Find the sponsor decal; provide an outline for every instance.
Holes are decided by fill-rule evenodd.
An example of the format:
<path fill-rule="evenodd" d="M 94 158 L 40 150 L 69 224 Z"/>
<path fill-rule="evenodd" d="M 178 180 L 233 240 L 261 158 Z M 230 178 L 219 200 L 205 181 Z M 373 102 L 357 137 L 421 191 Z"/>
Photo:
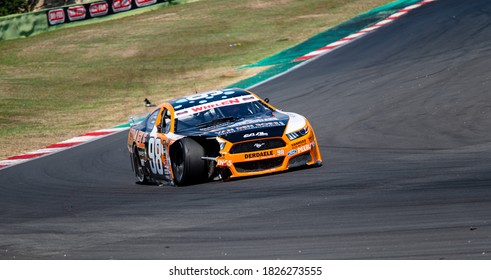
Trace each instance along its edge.
<path fill-rule="evenodd" d="M 249 96 L 246 98 L 239 96 L 232 96 L 238 94 L 234 91 L 215 91 L 209 92 L 196 94 L 188 97 L 179 99 L 174 102 L 174 106 L 175 110 L 179 109 L 182 110 L 186 109 L 190 110 L 189 114 L 199 112 L 213 108 L 218 107 L 236 104 L 248 103 L 257 100 L 257 98 L 253 96 Z"/>
<path fill-rule="evenodd" d="M 219 135 L 225 135 L 234 133 L 238 132 L 233 128 L 229 128 L 227 129 L 222 130 L 216 133 Z"/>
<path fill-rule="evenodd" d="M 94 3 L 91 3 L 89 8 L 89 12 L 91 17 L 96 17 L 103 16 L 107 14 L 109 10 L 109 7 L 107 3 L 105 2 L 98 2 Z"/>
<path fill-rule="evenodd" d="M 268 133 L 264 132 L 258 132 L 256 133 L 252 133 L 244 134 L 243 138 L 258 137 L 264 137 L 268 136 Z M 255 146 L 258 144 L 253 145 Z"/>
<path fill-rule="evenodd" d="M 156 0 L 135 0 L 136 6 L 138 7 L 142 7 L 154 4 L 158 1 Z"/>
<path fill-rule="evenodd" d="M 232 127 L 235 126 L 247 124 L 253 124 L 267 122 L 277 121 L 277 118 L 273 117 L 268 117 L 270 118 L 251 119 L 244 120 L 234 125 L 232 125 Z"/>
<path fill-rule="evenodd" d="M 112 7 L 113 12 L 117 13 L 118 12 L 126 11 L 131 9 L 131 0 L 113 0 Z"/>
<path fill-rule="evenodd" d="M 277 155 L 279 156 L 283 156 L 284 154 L 284 150 L 277 150 Z"/>
<path fill-rule="evenodd" d="M 273 151 L 263 151 L 265 152 L 260 152 L 245 154 L 245 159 L 250 159 L 254 158 L 261 157 L 273 156 Z"/>
<path fill-rule="evenodd" d="M 294 150 L 289 151 L 287 154 L 288 156 L 292 156 L 296 154 L 297 150 L 294 149 Z"/>
<path fill-rule="evenodd" d="M 237 98 L 233 98 L 235 99 L 231 99 L 217 102 L 200 106 L 192 107 L 191 110 L 195 113 L 214 108 L 219 107 L 236 104 L 240 104 L 241 103 L 239 99 Z"/>
<path fill-rule="evenodd" d="M 234 128 L 238 131 L 242 131 L 247 130 L 254 129 L 254 125 L 245 125 L 241 126 Z"/>
<path fill-rule="evenodd" d="M 298 153 L 302 153 L 306 151 L 309 151 L 311 148 L 311 144 L 307 144 L 307 145 L 302 146 L 297 149 Z"/>
<path fill-rule="evenodd" d="M 297 147 L 301 145 L 303 145 L 307 143 L 307 140 L 305 139 L 303 140 L 302 140 L 298 142 L 291 144 L 292 149 L 293 148 Z"/>
<path fill-rule="evenodd" d="M 86 15 L 86 10 L 84 6 L 80 5 L 78 6 L 74 6 L 68 7 L 67 12 L 69 20 L 72 21 L 80 20 L 85 19 Z"/>
<path fill-rule="evenodd" d="M 232 129 L 233 128 L 237 129 L 237 131 L 242 131 L 248 129 L 260 128 L 267 127 L 265 128 L 273 127 L 284 126 L 284 123 L 279 121 L 278 122 L 276 118 L 268 118 L 264 119 L 256 119 L 244 120 L 237 123 L 231 124 L 227 124 L 228 127 Z M 182 111 L 179 111 L 179 115 L 180 113 Z"/>
<path fill-rule="evenodd" d="M 247 130 L 267 129 L 271 128 L 272 129 L 276 127 L 285 127 L 284 123 L 280 121 L 269 122 L 263 123 L 255 123 L 255 121 L 251 124 L 246 124 L 249 122 L 245 121 L 246 122 L 241 122 L 231 125 L 226 123 L 219 126 L 210 127 L 199 129 L 203 131 L 208 131 L 220 128 L 226 126 L 223 130 L 216 131 L 217 135 L 225 135 L 237 133 L 242 132 L 247 132 Z M 247 134 L 245 138 L 254 137 L 250 134 Z M 275 132 L 268 132 L 268 137 L 272 133 L 274 134 Z M 260 136 L 267 136 L 265 135 L 254 135 L 255 137 Z M 280 133 L 282 132 L 277 132 Z"/>
<path fill-rule="evenodd" d="M 219 135 L 225 135 L 229 134 L 236 133 L 243 131 L 255 129 L 261 129 L 265 128 L 280 127 L 285 125 L 281 122 L 276 121 L 278 122 L 259 123 L 246 125 L 242 125 L 237 127 L 225 124 L 223 125 L 228 126 L 228 128 L 215 132 Z M 243 137 L 245 138 L 252 137 L 252 135 L 247 134 L 247 137 Z M 201 129 L 204 130 L 209 130 L 209 128 L 205 128 L 207 129 Z"/>
<path fill-rule="evenodd" d="M 273 121 L 275 122 L 270 122 L 258 123 L 254 125 L 258 128 L 272 127 L 283 126 L 284 126 L 284 123 L 279 121 Z"/>
<path fill-rule="evenodd" d="M 220 107 L 237 104 L 245 103 L 247 102 L 242 101 L 238 98 L 229 98 L 231 99 L 222 100 L 196 106 L 179 110 L 175 112 L 176 116 L 178 114 L 182 116 L 184 115 L 187 116 L 192 114 L 201 112 L 215 108 Z M 176 108 L 180 108 L 182 106 L 178 105 L 174 107 Z M 186 114 L 182 113 L 186 111 Z"/>
<path fill-rule="evenodd" d="M 138 143 L 142 143 L 145 138 L 146 140 L 146 136 L 149 134 L 142 132 L 144 131 L 139 131 L 136 137 L 136 142 Z"/>
<path fill-rule="evenodd" d="M 65 14 L 63 9 L 57 9 L 53 10 L 50 10 L 48 13 L 48 17 L 50 25 L 54 25 L 62 23 L 65 21 Z"/>
<path fill-rule="evenodd" d="M 230 166 L 232 165 L 232 161 L 231 160 L 227 160 L 219 159 L 217 161 L 217 166 Z"/>

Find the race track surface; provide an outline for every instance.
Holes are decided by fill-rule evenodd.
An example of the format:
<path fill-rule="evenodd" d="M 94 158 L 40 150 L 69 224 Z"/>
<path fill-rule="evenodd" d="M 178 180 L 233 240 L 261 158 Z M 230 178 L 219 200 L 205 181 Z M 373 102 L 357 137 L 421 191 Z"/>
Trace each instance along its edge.
<path fill-rule="evenodd" d="M 269 97 L 277 107 L 307 115 L 316 130 L 325 160 L 323 167 L 224 183 L 216 182 L 181 188 L 135 185 L 125 144 L 126 134 L 120 133 L 89 144 L 0 171 L 0 259 L 334 259 L 491 259 L 491 43 L 491 2 L 487 0 L 441 0 L 426 5 L 369 35 L 287 74 L 253 89 L 262 97 Z"/>

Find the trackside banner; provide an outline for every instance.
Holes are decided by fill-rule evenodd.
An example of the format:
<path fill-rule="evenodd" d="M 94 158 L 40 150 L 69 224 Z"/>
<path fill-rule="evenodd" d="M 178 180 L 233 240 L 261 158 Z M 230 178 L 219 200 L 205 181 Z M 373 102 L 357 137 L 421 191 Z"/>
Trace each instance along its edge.
<path fill-rule="evenodd" d="M 73 6 L 59 8 L 48 10 L 47 13 L 48 22 L 49 26 L 94 18 L 127 11 L 160 3 L 167 2 L 171 2 L 168 0 L 102 0 L 95 2 Z"/>

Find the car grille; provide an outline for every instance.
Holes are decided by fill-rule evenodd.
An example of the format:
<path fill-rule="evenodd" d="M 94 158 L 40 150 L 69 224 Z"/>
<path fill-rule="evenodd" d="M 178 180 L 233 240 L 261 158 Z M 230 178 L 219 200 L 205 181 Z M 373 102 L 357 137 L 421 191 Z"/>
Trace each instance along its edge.
<path fill-rule="evenodd" d="M 229 152 L 232 154 L 249 152 L 265 150 L 278 148 L 283 147 L 287 144 L 281 139 L 268 139 L 266 140 L 259 140 L 240 143 L 233 145 Z"/>
<path fill-rule="evenodd" d="M 312 160 L 310 153 L 307 153 L 293 158 L 289 160 L 288 168 L 294 168 L 306 165 L 306 164 Z"/>
<path fill-rule="evenodd" d="M 239 172 L 252 172 L 265 170 L 275 168 L 281 166 L 283 162 L 284 158 L 285 157 L 277 157 L 279 158 L 275 158 L 262 160 L 246 162 L 235 163 L 234 165 L 238 173 Z"/>

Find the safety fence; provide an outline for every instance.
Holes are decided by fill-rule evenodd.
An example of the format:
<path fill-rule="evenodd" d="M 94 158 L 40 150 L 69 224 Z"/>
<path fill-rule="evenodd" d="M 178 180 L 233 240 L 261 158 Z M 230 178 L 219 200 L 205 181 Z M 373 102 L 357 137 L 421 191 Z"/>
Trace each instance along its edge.
<path fill-rule="evenodd" d="M 74 5 L 50 9 L 37 12 L 22 14 L 12 15 L 0 18 L 0 40 L 8 40 L 27 37 L 48 31 L 61 25 L 104 17 L 122 13 L 126 13 L 133 10 L 146 7 L 157 4 L 170 3 L 174 1 L 170 0 L 100 0 L 84 4 Z"/>

